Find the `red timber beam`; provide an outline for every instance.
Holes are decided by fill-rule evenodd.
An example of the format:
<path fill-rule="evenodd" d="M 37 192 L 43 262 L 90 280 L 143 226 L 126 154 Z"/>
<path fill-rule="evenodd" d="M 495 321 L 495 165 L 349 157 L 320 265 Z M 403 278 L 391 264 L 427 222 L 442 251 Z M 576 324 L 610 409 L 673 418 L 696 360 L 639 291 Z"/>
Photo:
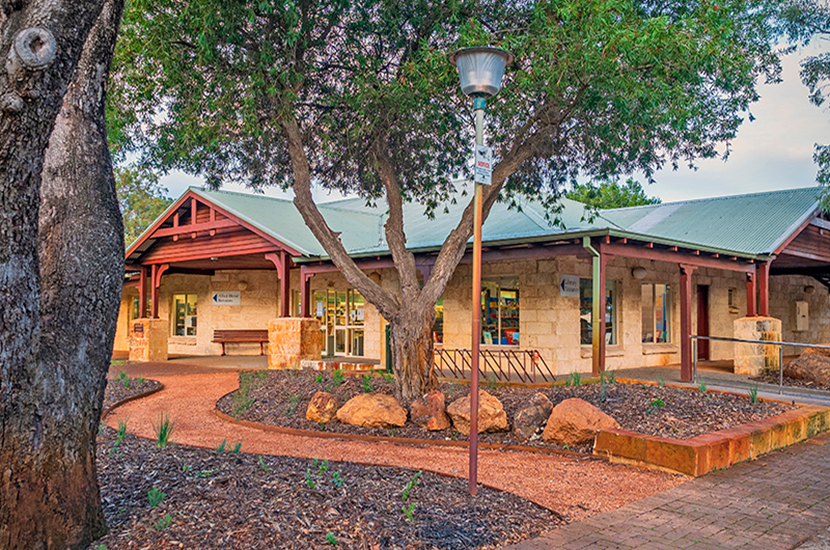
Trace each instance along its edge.
<path fill-rule="evenodd" d="M 156 278 L 157 280 L 158 268 L 159 267 L 156 263 L 151 266 L 151 318 L 158 318 L 158 288 L 155 284 Z"/>
<path fill-rule="evenodd" d="M 291 257 L 286 251 L 282 250 L 279 254 L 273 253 L 265 254 L 265 258 L 273 263 L 276 269 L 280 282 L 280 311 L 279 316 L 283 318 L 290 316 L 290 265 Z"/>
<path fill-rule="evenodd" d="M 139 318 L 146 318 L 147 314 L 147 268 L 141 265 L 139 275 L 139 310 L 137 314 Z"/>
<path fill-rule="evenodd" d="M 301 317 L 311 317 L 310 312 L 311 288 L 310 278 L 314 275 L 314 272 L 310 272 L 309 267 L 304 265 L 305 266 L 301 266 L 301 308 L 300 313 Z"/>
<path fill-rule="evenodd" d="M 611 255 L 677 263 L 695 267 L 702 267 L 750 273 L 754 273 L 755 268 L 753 264 L 729 259 L 700 256 L 698 251 L 693 251 L 689 254 L 678 251 L 673 247 L 669 250 L 653 248 L 637 247 L 629 245 L 623 245 L 618 242 L 603 245 L 603 252 Z"/>
<path fill-rule="evenodd" d="M 756 271 L 758 280 L 759 298 L 759 314 L 763 317 L 769 317 L 769 282 L 771 262 L 761 262 L 757 267 Z"/>
<path fill-rule="evenodd" d="M 691 321 L 692 321 L 692 272 L 698 267 L 694 265 L 684 264 L 680 264 L 680 299 L 681 357 L 681 381 L 686 382 L 691 382 L 693 377 L 692 366 Z"/>
<path fill-rule="evenodd" d="M 746 273 L 747 297 L 747 310 L 746 317 L 753 317 L 757 316 L 757 305 L 756 298 L 757 294 L 756 279 L 755 269 L 750 273 Z"/>

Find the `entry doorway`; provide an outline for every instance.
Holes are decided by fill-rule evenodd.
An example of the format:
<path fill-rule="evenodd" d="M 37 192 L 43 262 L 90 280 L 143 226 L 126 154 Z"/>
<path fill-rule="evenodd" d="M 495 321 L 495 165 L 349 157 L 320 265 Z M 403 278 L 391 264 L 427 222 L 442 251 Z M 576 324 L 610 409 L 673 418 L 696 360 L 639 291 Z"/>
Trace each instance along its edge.
<path fill-rule="evenodd" d="M 705 285 L 697 285 L 697 327 L 696 334 L 700 336 L 710 336 L 709 327 L 709 286 Z M 706 361 L 710 360 L 710 340 L 697 339 L 697 359 Z"/>
<path fill-rule="evenodd" d="M 337 291 L 333 289 L 315 291 L 313 295 L 314 313 L 324 330 L 323 352 L 326 357 L 340 356 L 359 357 L 364 356 L 364 309 L 365 301 L 361 294 L 354 290 Z"/>

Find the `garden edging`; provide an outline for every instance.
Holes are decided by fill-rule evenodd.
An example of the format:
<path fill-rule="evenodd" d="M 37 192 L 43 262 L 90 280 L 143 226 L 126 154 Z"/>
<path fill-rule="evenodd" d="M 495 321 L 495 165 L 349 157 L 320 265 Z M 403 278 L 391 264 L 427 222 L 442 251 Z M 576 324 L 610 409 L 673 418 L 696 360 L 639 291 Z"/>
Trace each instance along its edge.
<path fill-rule="evenodd" d="M 165 385 L 159 382 L 159 386 L 155 388 L 133 395 L 118 401 L 103 411 L 101 416 L 101 420 L 105 419 L 113 410 L 130 402 L 150 396 L 164 389 Z"/>

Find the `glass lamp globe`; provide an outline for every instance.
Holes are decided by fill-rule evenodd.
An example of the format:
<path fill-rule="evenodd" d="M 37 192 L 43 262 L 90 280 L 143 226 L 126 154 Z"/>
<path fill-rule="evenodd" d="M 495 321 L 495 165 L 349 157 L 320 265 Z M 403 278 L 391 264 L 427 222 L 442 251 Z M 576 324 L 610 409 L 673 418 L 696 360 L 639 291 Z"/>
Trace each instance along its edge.
<path fill-rule="evenodd" d="M 500 90 L 505 67 L 512 62 L 514 58 L 512 54 L 504 50 L 491 47 L 474 47 L 457 50 L 451 54 L 449 60 L 457 69 L 459 74 L 461 87 L 464 94 L 473 97 L 489 98 L 495 96 Z"/>

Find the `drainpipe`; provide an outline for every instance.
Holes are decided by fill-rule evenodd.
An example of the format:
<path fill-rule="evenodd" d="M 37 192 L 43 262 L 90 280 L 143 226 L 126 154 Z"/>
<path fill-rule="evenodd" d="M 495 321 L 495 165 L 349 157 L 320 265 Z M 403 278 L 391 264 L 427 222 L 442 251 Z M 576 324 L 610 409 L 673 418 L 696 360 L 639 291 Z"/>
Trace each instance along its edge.
<path fill-rule="evenodd" d="M 583 247 L 592 254 L 592 271 L 593 275 L 592 280 L 592 372 L 597 373 L 601 370 L 600 359 L 600 348 L 601 342 L 600 338 L 605 337 L 600 332 L 600 320 L 604 312 L 601 307 L 604 301 L 604 296 L 600 296 L 601 292 L 600 277 L 601 279 L 601 254 L 592 246 L 590 237 L 583 237 Z"/>

